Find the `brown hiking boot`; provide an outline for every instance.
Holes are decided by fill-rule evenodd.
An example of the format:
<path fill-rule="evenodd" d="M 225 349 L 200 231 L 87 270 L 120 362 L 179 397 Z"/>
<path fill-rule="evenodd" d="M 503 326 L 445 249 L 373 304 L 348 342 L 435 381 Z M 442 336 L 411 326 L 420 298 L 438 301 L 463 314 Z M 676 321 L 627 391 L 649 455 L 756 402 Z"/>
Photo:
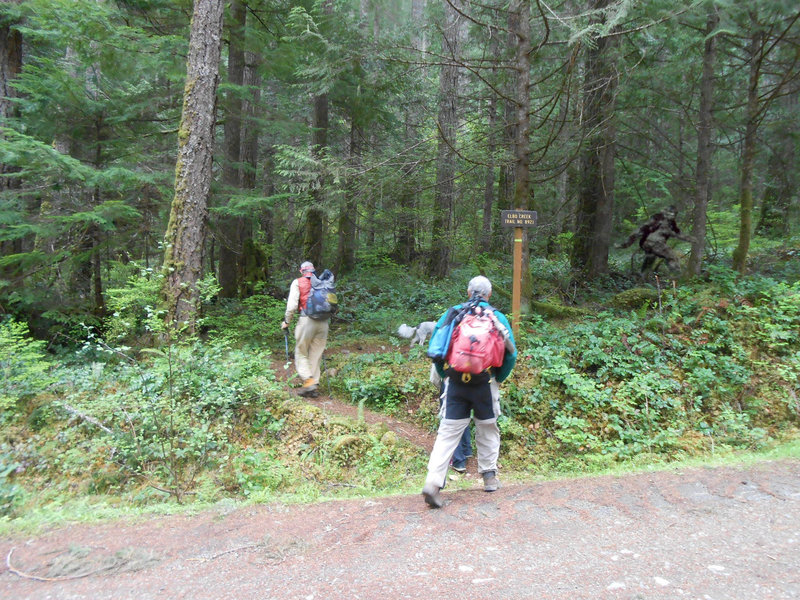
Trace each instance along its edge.
<path fill-rule="evenodd" d="M 426 483 L 422 492 L 425 502 L 432 508 L 441 508 L 443 505 L 443 500 L 440 493 L 440 488 L 434 484 Z"/>
<path fill-rule="evenodd" d="M 316 381 L 312 378 L 307 378 L 297 392 L 299 396 L 306 397 L 314 397 L 318 396 L 317 387 Z"/>

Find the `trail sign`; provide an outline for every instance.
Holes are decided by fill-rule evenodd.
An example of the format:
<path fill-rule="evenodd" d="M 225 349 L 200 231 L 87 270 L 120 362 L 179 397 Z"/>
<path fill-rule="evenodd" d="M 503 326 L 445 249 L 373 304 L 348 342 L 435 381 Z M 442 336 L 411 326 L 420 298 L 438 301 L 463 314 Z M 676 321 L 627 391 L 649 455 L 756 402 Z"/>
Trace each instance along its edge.
<path fill-rule="evenodd" d="M 537 211 L 515 210 L 501 210 L 501 224 L 505 227 L 514 227 L 513 283 L 512 288 L 512 329 L 515 339 L 518 335 L 520 316 L 521 292 L 521 280 L 523 228 L 536 226 L 537 216 Z"/>
<path fill-rule="evenodd" d="M 501 210 L 501 225 L 505 227 L 517 227 L 521 228 L 528 227 L 536 226 L 537 211 L 509 210 Z"/>

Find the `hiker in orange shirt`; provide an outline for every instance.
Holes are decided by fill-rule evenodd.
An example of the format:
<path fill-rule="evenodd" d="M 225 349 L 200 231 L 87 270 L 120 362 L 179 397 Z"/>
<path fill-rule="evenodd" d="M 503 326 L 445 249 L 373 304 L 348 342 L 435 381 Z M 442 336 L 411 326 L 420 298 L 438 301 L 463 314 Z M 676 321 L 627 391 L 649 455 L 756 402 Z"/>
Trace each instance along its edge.
<path fill-rule="evenodd" d="M 302 381 L 302 385 L 298 392 L 301 397 L 315 397 L 319 395 L 317 388 L 320 377 L 320 367 L 323 353 L 325 349 L 329 328 L 329 319 L 313 319 L 305 314 L 306 307 L 311 290 L 311 279 L 315 272 L 314 264 L 306 260 L 300 266 L 301 275 L 291 283 L 284 320 L 281 325 L 282 329 L 287 329 L 291 323 L 294 313 L 299 311 L 300 315 L 295 330 L 295 364 L 296 370 Z"/>

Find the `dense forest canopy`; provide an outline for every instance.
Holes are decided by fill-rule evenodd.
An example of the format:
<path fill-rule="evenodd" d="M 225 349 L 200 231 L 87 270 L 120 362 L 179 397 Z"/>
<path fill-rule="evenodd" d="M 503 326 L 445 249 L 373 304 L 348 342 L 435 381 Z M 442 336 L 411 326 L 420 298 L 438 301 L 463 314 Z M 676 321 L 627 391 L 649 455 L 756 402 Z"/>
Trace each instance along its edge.
<path fill-rule="evenodd" d="M 345 275 L 366 260 L 387 260 L 439 279 L 479 255 L 507 256 L 513 242 L 499 223 L 500 209 L 537 210 L 538 227 L 524 231 L 523 303 L 533 299 L 529 268 L 531 257 L 568 257 L 578 279 L 593 282 L 626 258 L 612 249 L 652 213 L 671 203 L 678 208 L 680 228 L 696 234 L 686 269 L 693 275 L 718 260 L 746 273 L 751 243 L 790 243 L 800 223 L 797 171 L 800 9 L 788 0 L 637 2 L 626 0 L 472 2 L 468 0 L 341 0 L 194 2 L 183 0 L 16 0 L 0 6 L 2 133 L 0 140 L 0 306 L 4 313 L 62 323 L 93 317 L 98 325 L 108 312 L 108 290 L 120 287 L 135 268 L 173 274 L 172 289 L 192 289 L 191 313 L 203 297 L 245 298 L 257 289 L 282 293 L 297 264 L 307 258 Z M 192 13 L 224 9 L 220 54 L 198 52 L 196 69 L 217 77 L 199 105 L 214 121 L 210 139 L 198 143 L 181 122 L 182 107 L 199 91 L 191 77 L 193 47 L 213 34 L 190 35 Z M 181 185 L 182 153 L 213 152 L 205 185 Z M 197 212 L 183 229 L 195 235 L 179 260 L 174 231 L 165 235 L 171 211 L 180 216 Z"/>

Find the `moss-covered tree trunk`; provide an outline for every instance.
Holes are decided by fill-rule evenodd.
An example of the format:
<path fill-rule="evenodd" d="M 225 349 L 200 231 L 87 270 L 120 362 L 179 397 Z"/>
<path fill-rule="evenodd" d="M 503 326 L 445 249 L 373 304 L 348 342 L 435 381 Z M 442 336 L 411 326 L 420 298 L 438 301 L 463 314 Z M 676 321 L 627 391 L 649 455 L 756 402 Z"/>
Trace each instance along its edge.
<path fill-rule="evenodd" d="M 197 282 L 202 276 L 208 200 L 212 176 L 212 161 L 216 107 L 216 92 L 218 87 L 224 0 L 195 0 L 191 29 L 182 115 L 178 135 L 178 153 L 176 165 L 175 189 L 165 240 L 164 272 L 168 323 L 180 327 L 185 326 L 193 332 L 199 305 Z"/>
<path fill-rule="evenodd" d="M 740 229 L 738 245 L 733 254 L 733 268 L 740 273 L 745 273 L 752 232 L 753 190 L 753 173 L 756 149 L 759 112 L 759 83 L 761 62 L 760 58 L 763 44 L 763 32 L 757 28 L 752 35 L 748 48 L 748 53 L 750 62 L 745 133 L 743 145 L 740 187 Z M 753 26 L 758 26 L 754 17 Z"/>
<path fill-rule="evenodd" d="M 0 123 L 6 126 L 9 118 L 15 114 L 13 98 L 17 95 L 11 83 L 20 73 L 22 66 L 22 36 L 20 32 L 12 28 L 13 23 L 0 19 Z M 8 188 L 11 180 L 0 176 L 0 191 Z M 0 162 L 0 173 L 4 174 L 8 172 L 8 167 Z"/>
<path fill-rule="evenodd" d="M 707 208 L 710 196 L 710 176 L 712 149 L 711 137 L 713 100 L 713 84 L 716 55 L 716 36 L 715 31 L 719 22 L 719 17 L 715 9 L 711 7 L 707 18 L 706 37 L 703 59 L 700 102 L 698 118 L 697 151 L 695 202 L 693 216 L 693 241 L 688 266 L 688 274 L 697 276 L 700 272 L 706 235 Z"/>

